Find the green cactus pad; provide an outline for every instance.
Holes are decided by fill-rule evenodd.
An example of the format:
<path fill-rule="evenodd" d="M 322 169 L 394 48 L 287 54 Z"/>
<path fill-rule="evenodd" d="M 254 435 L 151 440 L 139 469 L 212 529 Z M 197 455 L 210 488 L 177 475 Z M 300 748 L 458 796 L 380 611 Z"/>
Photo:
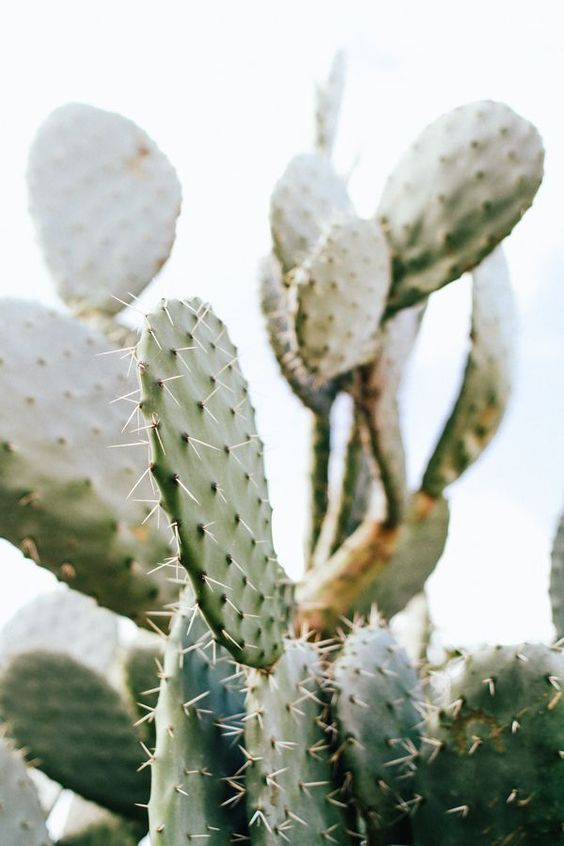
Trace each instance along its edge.
<path fill-rule="evenodd" d="M 562 515 L 559 521 L 553 544 L 551 555 L 550 598 L 552 613 L 552 619 L 556 630 L 557 638 L 564 638 L 564 515 Z"/>
<path fill-rule="evenodd" d="M 416 791 L 422 799 L 414 821 L 416 846 L 475 846 L 479 844 L 522 846 L 551 846 L 562 841 L 562 822 L 564 818 L 564 703 L 561 689 L 564 682 L 564 657 L 558 650 L 542 645 L 488 647 L 469 657 L 453 672 L 448 695 L 438 716 L 428 727 L 424 745 L 426 752 L 417 768 Z"/>
<path fill-rule="evenodd" d="M 379 471 L 386 499 L 386 519 L 389 526 L 397 525 L 403 517 L 408 498 L 405 454 L 399 416 L 398 395 L 407 360 L 413 349 L 420 328 L 423 312 L 420 307 L 404 310 L 383 325 L 380 331 L 377 350 L 372 363 L 360 369 L 354 391 L 356 409 L 366 425 L 371 449 Z"/>
<path fill-rule="evenodd" d="M 511 392 L 516 326 L 515 310 L 508 271 L 502 248 L 498 248 L 482 262 L 473 274 L 473 307 L 470 337 L 471 343 L 460 393 L 424 474 L 422 489 L 434 497 L 440 495 L 447 486 L 457 479 L 479 457 L 495 435 L 503 418 Z"/>
<path fill-rule="evenodd" d="M 164 669 L 156 714 L 157 736 L 156 750 L 152 760 L 152 783 L 149 810 L 150 833 L 153 846 L 176 846 L 180 843 L 203 841 L 210 846 L 227 846 L 246 833 L 244 805 L 244 757 L 240 748 L 241 721 L 244 714 L 244 697 L 238 672 L 229 654 L 216 644 L 189 588 L 184 595 L 167 643 Z"/>
<path fill-rule="evenodd" d="M 78 321 L 35 303 L 3 299 L 0 314 L 0 384 L 5 400 L 0 422 L 0 535 L 19 547 L 28 556 L 74 588 L 95 597 L 100 604 L 142 622 L 148 612 L 174 599 L 178 592 L 162 570 L 150 576 L 146 572 L 169 555 L 167 538 L 144 522 L 152 505 L 134 500 L 155 499 L 147 476 L 127 498 L 145 470 L 148 446 L 109 448 L 141 440 L 122 433 L 123 424 L 129 413 L 113 400 L 135 390 L 135 382 L 127 376 L 127 364 L 109 355 L 106 338 L 84 328 Z"/>
<path fill-rule="evenodd" d="M 342 651 L 333 667 L 333 676 L 336 692 L 333 710 L 337 718 L 342 749 L 342 765 L 351 775 L 352 792 L 371 829 L 381 834 L 395 832 L 398 840 L 413 798 L 413 779 L 415 772 L 415 761 L 420 743 L 421 704 L 423 696 L 417 675 L 405 653 L 386 630 L 376 625 L 356 626 L 345 641 Z"/>
<path fill-rule="evenodd" d="M 155 635 L 155 644 L 135 643 L 130 646 L 125 655 L 123 662 L 126 687 L 130 697 L 132 709 L 137 716 L 137 725 L 139 734 L 146 746 L 153 747 L 155 739 L 154 714 L 153 710 L 157 703 L 159 683 L 159 672 L 163 659 L 163 649 L 161 643 Z"/>
<path fill-rule="evenodd" d="M 285 587 L 273 547 L 271 525 L 271 509 L 264 472 L 263 447 L 256 432 L 253 409 L 248 394 L 248 386 L 239 369 L 237 354 L 225 327 L 208 306 L 195 299 L 190 301 L 169 301 L 147 316 L 147 325 L 137 350 L 141 385 L 141 408 L 148 425 L 152 446 L 152 469 L 178 541 L 179 559 L 189 573 L 201 609 L 222 645 L 239 661 L 253 666 L 271 666 L 281 654 L 288 613 L 284 599 Z"/>
<path fill-rule="evenodd" d="M 149 780 L 147 771 L 137 772 L 144 758 L 137 736 L 132 726 L 132 718 L 122 703 L 116 691 L 100 676 L 66 655 L 37 651 L 15 656 L 4 670 L 0 678 L 0 718 L 6 722 L 10 734 L 32 760 L 51 778 L 64 786 L 109 809 L 133 818 L 143 818 L 145 810 L 135 806 L 148 800 Z"/>
<path fill-rule="evenodd" d="M 325 155 L 331 156 L 333 150 L 338 124 L 345 84 L 345 57 L 343 51 L 338 51 L 332 62 L 329 73 L 323 84 L 317 86 L 315 102 L 315 132 L 316 148 Z"/>
<path fill-rule="evenodd" d="M 356 612 L 367 616 L 374 604 L 382 616 L 388 619 L 403 609 L 412 597 L 419 593 L 441 557 L 447 539 L 449 519 L 448 502 L 443 498 L 433 499 L 419 492 L 411 497 L 403 521 L 397 528 L 390 529 L 384 524 L 367 519 L 328 561 L 310 570 L 304 582 L 297 588 L 298 619 L 317 631 L 334 632 L 344 617 L 352 618 Z"/>
<path fill-rule="evenodd" d="M 542 179 L 544 152 L 541 139 L 535 127 L 501 102 L 483 101 L 466 104 L 440 117 L 424 130 L 405 154 L 389 178 L 377 214 L 387 233 L 394 257 L 393 284 L 388 307 L 389 312 L 411 305 L 475 267 L 513 228 L 531 204 Z"/>
<path fill-rule="evenodd" d="M 304 364 L 299 351 L 293 316 L 294 309 L 290 286 L 284 275 L 279 261 L 274 254 L 270 254 L 260 263 L 259 274 L 261 306 L 265 318 L 269 340 L 282 374 L 293 391 L 307 408 L 320 416 L 329 412 L 337 391 L 337 386 L 334 382 L 320 386 L 315 377 Z"/>
<path fill-rule="evenodd" d="M 311 153 L 296 156 L 291 161 L 275 186 L 271 196 L 270 219 L 274 250 L 286 272 L 298 266 L 306 259 L 326 227 L 344 214 L 351 212 L 352 208 L 343 180 L 339 177 L 326 157 L 320 154 Z"/>
<path fill-rule="evenodd" d="M 177 176 L 169 161 L 142 129 L 123 116 L 79 103 L 70 103 L 55 110 L 41 126 L 31 148 L 28 167 L 30 209 L 47 263 L 62 297 L 76 313 L 86 313 L 96 310 L 111 314 L 120 311 L 129 294 L 138 295 L 154 277 L 168 258 L 174 240 L 176 220 L 180 209 L 181 191 Z"/>
<path fill-rule="evenodd" d="M 297 302 L 296 331 L 301 355 L 307 367 L 315 373 L 319 382 L 323 383 L 373 359 L 378 347 L 378 332 L 390 282 L 390 264 L 387 244 L 380 228 L 375 222 L 350 216 L 332 224 L 322 236 L 297 276 Z"/>
<path fill-rule="evenodd" d="M 331 761 L 328 713 L 322 686 L 323 673 L 318 650 L 314 645 L 301 641 L 287 641 L 284 655 L 270 674 L 252 670 L 248 676 L 247 715 L 245 725 L 245 748 L 250 764 L 246 770 L 247 804 L 251 841 L 256 846 L 273 846 L 277 844 L 324 846 L 328 843 L 350 844 L 354 841 L 347 830 L 346 801 L 338 788 L 333 784 L 334 766 Z"/>
<path fill-rule="evenodd" d="M 44 815 L 34 786 L 27 772 L 26 767 L 20 755 L 11 748 L 4 738 L 0 738 L 0 843 L 4 846 L 51 846 L 51 841 L 48 834 Z"/>
<path fill-rule="evenodd" d="M 111 665 L 117 649 L 118 633 L 118 617 L 105 609 L 99 607 L 92 599 L 61 585 L 58 590 L 39 596 L 18 610 L 0 631 L 0 666 L 15 654 L 39 649 L 66 653 L 91 669 L 103 673 Z"/>

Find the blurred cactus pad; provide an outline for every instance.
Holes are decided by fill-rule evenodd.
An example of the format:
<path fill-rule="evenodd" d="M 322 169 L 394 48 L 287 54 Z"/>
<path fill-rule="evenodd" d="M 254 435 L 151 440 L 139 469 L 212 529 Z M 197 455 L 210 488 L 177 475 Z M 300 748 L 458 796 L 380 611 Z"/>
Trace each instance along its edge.
<path fill-rule="evenodd" d="M 0 843 L 4 846 L 190 846 L 304 846 L 523 846 L 564 844 L 564 657 L 558 644 L 485 645 L 473 653 L 435 648 L 425 588 L 443 553 L 449 530 L 449 487 L 479 459 L 502 423 L 514 383 L 515 307 L 503 243 L 532 203 L 543 176 L 543 144 L 534 126 L 504 103 L 487 101 L 465 104 L 431 122 L 400 157 L 369 217 L 358 217 L 347 183 L 332 161 L 346 76 L 341 54 L 316 92 L 313 142 L 281 168 L 270 197 L 271 252 L 257 258 L 259 296 L 272 354 L 311 424 L 310 509 L 304 571 L 276 554 L 265 459 L 249 385 L 220 308 L 196 297 L 157 300 L 146 312 L 137 299 L 169 258 L 181 203 L 180 181 L 165 154 L 133 120 L 77 102 L 59 108 L 45 120 L 32 144 L 28 170 L 30 210 L 44 258 L 62 302 L 58 309 L 10 298 L 0 308 L 0 384 L 5 401 L 0 417 L 0 535 L 62 583 L 16 612 L 0 633 Z M 473 306 L 466 365 L 455 401 L 418 484 L 408 486 L 398 395 L 431 295 L 470 272 Z M 558 638 L 564 634 L 564 528 L 559 525 L 552 560 L 551 599 Z M 336 449 L 337 399 L 350 409 L 347 446 Z M 123 317 L 130 306 L 139 328 Z"/>

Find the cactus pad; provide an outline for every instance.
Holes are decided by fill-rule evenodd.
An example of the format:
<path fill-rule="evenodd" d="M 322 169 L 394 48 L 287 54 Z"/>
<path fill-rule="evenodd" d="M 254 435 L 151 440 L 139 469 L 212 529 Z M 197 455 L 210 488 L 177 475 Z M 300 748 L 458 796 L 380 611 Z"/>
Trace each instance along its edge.
<path fill-rule="evenodd" d="M 123 116 L 80 103 L 70 103 L 55 110 L 39 129 L 31 149 L 28 168 L 30 207 L 47 264 L 63 298 L 76 313 L 99 310 L 113 314 L 123 307 L 119 301 L 141 292 L 157 273 L 168 258 L 174 238 L 176 219 L 180 210 L 181 190 L 176 174 L 168 160 L 144 131 Z"/>
<path fill-rule="evenodd" d="M 383 233 L 375 222 L 354 217 L 349 217 L 331 225 L 322 236 L 310 257 L 296 276 L 298 308 L 296 322 L 297 336 L 301 354 L 306 366 L 316 374 L 320 384 L 327 381 L 373 359 L 377 351 L 379 323 L 384 310 L 390 281 L 390 269 L 388 249 Z"/>
<path fill-rule="evenodd" d="M 239 369 L 237 354 L 225 327 L 209 307 L 197 300 L 165 302 L 149 316 L 138 349 L 142 411 L 148 424 L 152 446 L 152 469 L 178 541 L 179 559 L 188 571 L 201 609 L 220 642 L 241 662 L 254 666 L 271 666 L 281 654 L 283 634 L 287 626 L 288 610 L 284 600 L 285 587 L 273 547 L 271 525 L 271 509 L 264 472 L 263 447 L 256 432 L 253 409 L 248 394 L 248 386 Z"/>
<path fill-rule="evenodd" d="M 103 673 L 111 665 L 117 648 L 118 630 L 118 617 L 98 606 L 92 599 L 62 586 L 61 589 L 39 596 L 19 610 L 0 631 L 0 665 L 15 654 L 39 649 L 66 653 L 91 669 Z"/>
<path fill-rule="evenodd" d="M 549 846 L 562 841 L 564 758 L 564 705 L 561 688 L 564 681 L 564 655 L 544 645 L 488 647 L 469 657 L 454 671 L 448 695 L 438 716 L 427 731 L 426 752 L 417 769 L 416 791 L 422 799 L 414 822 L 416 846 L 475 846 L 478 842 L 494 846 L 539 844 Z"/>
<path fill-rule="evenodd" d="M 335 382 L 320 386 L 315 377 L 304 364 L 299 351 L 295 328 L 293 298 L 291 288 L 283 274 L 279 261 L 273 253 L 263 259 L 259 268 L 261 307 L 265 318 L 269 340 L 282 374 L 294 392 L 307 408 L 319 415 L 328 414 L 337 391 Z"/>
<path fill-rule="evenodd" d="M 244 697 L 236 668 L 228 653 L 216 644 L 196 605 L 192 592 L 188 589 L 183 598 L 167 643 L 164 670 L 156 713 L 157 743 L 152 762 L 152 784 L 149 811 L 151 843 L 155 846 L 176 846 L 180 843 L 202 840 L 210 846 L 229 846 L 237 835 L 243 839 L 246 831 L 244 808 L 244 783 L 241 779 L 245 762 L 238 740 L 244 709 Z"/>
<path fill-rule="evenodd" d="M 424 475 L 422 489 L 434 496 L 440 495 L 445 487 L 457 479 L 478 458 L 494 436 L 503 418 L 511 392 L 516 327 L 515 310 L 507 266 L 500 246 L 480 264 L 473 273 L 473 303 L 470 350 L 460 393 Z"/>
<path fill-rule="evenodd" d="M 328 843 L 353 844 L 352 836 L 347 830 L 346 805 L 340 792 L 333 784 L 333 765 L 330 759 L 330 733 L 327 728 L 327 709 L 322 688 L 323 675 L 318 650 L 314 645 L 301 641 L 288 641 L 284 655 L 270 674 L 254 671 L 249 672 L 245 739 L 246 753 L 250 763 L 246 771 L 247 793 L 247 808 L 252 843 L 256 846 L 273 846 L 277 844 L 324 846 Z"/>
<path fill-rule="evenodd" d="M 0 313 L 0 382 L 5 400 L 0 417 L 0 535 L 20 547 L 25 554 L 76 589 L 95 597 L 100 604 L 141 621 L 147 612 L 172 600 L 178 592 L 161 571 L 149 576 L 146 571 L 169 556 L 168 540 L 145 522 L 152 505 L 134 500 L 154 500 L 148 476 L 137 483 L 145 471 L 148 446 L 110 448 L 144 440 L 121 434 L 126 413 L 114 400 L 123 395 L 134 395 L 135 383 L 127 377 L 127 367 L 114 356 L 101 355 L 109 349 L 104 337 L 84 328 L 78 321 L 37 304 L 4 299 Z"/>
<path fill-rule="evenodd" d="M 144 803 L 148 800 L 149 783 L 147 770 L 136 772 L 143 761 L 143 753 L 132 725 L 132 719 L 116 692 L 103 678 L 67 656 L 55 653 L 36 651 L 15 656 L 4 670 L 0 678 L 0 715 L 15 740 L 49 777 L 90 800 L 131 818 L 143 818 L 145 812 L 134 803 Z"/>
<path fill-rule="evenodd" d="M 4 738 L 0 738 L 0 843 L 4 846 L 51 846 L 51 841 L 48 834 L 44 815 L 34 786 L 27 772 L 26 767 L 20 755 L 11 748 Z"/>
<path fill-rule="evenodd" d="M 272 191 L 270 217 L 274 249 L 286 272 L 300 265 L 307 257 L 326 227 L 352 209 L 343 180 L 337 175 L 328 159 L 321 154 L 300 154 L 293 158 Z"/>
<path fill-rule="evenodd" d="M 333 669 L 333 675 L 336 692 L 333 709 L 337 719 L 342 750 L 342 765 L 352 778 L 352 792 L 371 829 L 380 833 L 396 831 L 407 813 L 413 798 L 413 781 L 417 752 L 420 742 L 420 730 L 422 693 L 416 672 L 411 666 L 405 653 L 386 630 L 376 625 L 356 626 L 348 636 Z"/>
<path fill-rule="evenodd" d="M 544 152 L 540 137 L 535 127 L 501 102 L 485 101 L 466 104 L 440 117 L 425 129 L 406 153 L 388 179 L 377 214 L 387 233 L 394 258 L 393 284 L 388 309 L 393 311 L 415 303 L 474 267 L 510 232 L 531 204 L 542 179 Z"/>

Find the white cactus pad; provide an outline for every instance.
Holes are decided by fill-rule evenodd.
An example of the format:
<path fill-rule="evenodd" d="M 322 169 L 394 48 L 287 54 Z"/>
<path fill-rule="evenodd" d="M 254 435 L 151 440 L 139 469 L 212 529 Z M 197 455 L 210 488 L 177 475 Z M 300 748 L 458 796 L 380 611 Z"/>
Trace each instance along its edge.
<path fill-rule="evenodd" d="M 502 102 L 481 101 L 464 105 L 438 118 L 422 132 L 391 174 L 385 187 L 378 212 L 378 216 L 387 233 L 394 257 L 394 277 L 389 306 L 391 311 L 413 304 L 473 268 L 507 236 L 531 204 L 542 179 L 544 155 L 542 141 L 535 127 Z"/>
<path fill-rule="evenodd" d="M 379 326 L 390 283 L 390 263 L 387 244 L 380 227 L 373 221 L 350 217 L 342 222 L 333 224 L 326 235 L 321 238 L 311 258 L 304 266 L 304 273 L 297 274 L 298 281 L 297 292 L 298 307 L 296 328 L 301 354 L 306 365 L 324 382 L 372 359 L 377 351 Z"/>
<path fill-rule="evenodd" d="M 136 401 L 134 374 L 127 374 L 127 363 L 115 355 L 104 355 L 109 346 L 104 336 L 85 328 L 79 321 L 30 301 L 6 300 L 0 301 L 0 386 L 4 399 L 0 413 L 0 535 L 18 546 L 28 556 L 74 588 L 97 598 L 99 603 L 142 622 L 146 613 L 173 599 L 177 592 L 164 573 L 146 573 L 169 555 L 167 537 L 145 521 L 155 498 L 147 475 L 148 445 L 143 444 L 144 432 L 131 436 L 121 430 Z M 141 446 L 110 448 L 139 441 Z M 113 402 L 125 394 L 131 402 Z"/>
<path fill-rule="evenodd" d="M 270 216 L 271 228 L 275 251 L 285 271 L 300 265 L 309 255 L 324 230 L 335 220 L 352 209 L 344 182 L 335 171 L 327 158 L 320 154 L 300 154 L 292 159 L 272 191 Z"/>
<path fill-rule="evenodd" d="M 511 394 L 516 330 L 515 305 L 507 266 L 502 248 L 498 247 L 473 273 L 473 304 L 471 334 L 471 346 L 468 356 L 462 386 L 457 400 L 425 472 L 422 488 L 433 496 L 439 495 L 445 487 L 455 481 L 482 453 L 497 431 L 502 420 Z"/>
<path fill-rule="evenodd" d="M 117 647 L 118 633 L 118 617 L 107 610 L 99 607 L 92 599 L 68 588 L 62 587 L 55 591 L 39 596 L 18 611 L 8 622 L 0 633 L 0 665 L 15 654 L 42 649 L 68 654 L 93 670 L 105 675 L 112 662 Z"/>
<path fill-rule="evenodd" d="M 142 129 L 125 117 L 84 104 L 70 103 L 54 111 L 41 126 L 31 148 L 28 167 L 30 208 L 47 264 L 61 296 L 77 314 L 97 310 L 116 313 L 123 307 L 114 297 L 129 301 L 128 294 L 138 294 L 154 277 L 168 258 L 174 240 L 176 220 L 180 210 L 181 190 L 175 171 L 166 157 Z"/>

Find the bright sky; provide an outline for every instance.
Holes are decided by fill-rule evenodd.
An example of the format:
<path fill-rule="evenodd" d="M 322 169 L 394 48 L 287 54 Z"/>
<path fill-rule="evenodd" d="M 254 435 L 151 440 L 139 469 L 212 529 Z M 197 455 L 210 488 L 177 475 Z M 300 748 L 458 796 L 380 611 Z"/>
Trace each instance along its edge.
<path fill-rule="evenodd" d="M 564 157 L 562 14 L 559 2 L 507 0 L 471 3 L 398 0 L 394 3 L 317 0 L 210 2 L 124 0 L 21 2 L 4 9 L 0 31 L 0 74 L 4 113 L 3 154 L 0 158 L 0 234 L 4 271 L 0 280 L 0 294 L 56 302 L 26 211 L 25 171 L 27 150 L 36 127 L 53 108 L 73 99 L 124 113 L 148 131 L 175 164 L 184 188 L 184 205 L 173 257 L 144 299 L 148 306 L 160 295 L 207 297 L 232 329 L 257 407 L 260 431 L 268 446 L 267 459 L 279 555 L 291 574 L 300 575 L 304 526 L 307 417 L 280 380 L 268 349 L 257 302 L 256 264 L 268 247 L 267 209 L 270 189 L 291 156 L 310 147 L 313 83 L 323 76 L 335 49 L 344 47 L 350 59 L 347 92 L 337 158 L 343 172 L 359 160 L 350 185 L 361 214 L 373 213 L 386 173 L 416 133 L 442 112 L 472 99 L 502 99 L 538 126 L 546 144 L 546 180 L 534 206 L 506 244 L 521 320 L 518 388 L 510 414 L 488 455 L 450 491 L 453 518 L 447 551 L 431 582 L 432 611 L 447 641 L 465 644 L 484 639 L 515 640 L 551 636 L 546 588 L 551 537 L 564 494 L 564 323 L 562 201 Z M 405 432 L 414 484 L 449 406 L 466 345 L 469 289 L 465 280 L 436 296 L 405 389 Z M 0 621 L 32 595 L 53 585 L 52 578 L 2 543 Z"/>

